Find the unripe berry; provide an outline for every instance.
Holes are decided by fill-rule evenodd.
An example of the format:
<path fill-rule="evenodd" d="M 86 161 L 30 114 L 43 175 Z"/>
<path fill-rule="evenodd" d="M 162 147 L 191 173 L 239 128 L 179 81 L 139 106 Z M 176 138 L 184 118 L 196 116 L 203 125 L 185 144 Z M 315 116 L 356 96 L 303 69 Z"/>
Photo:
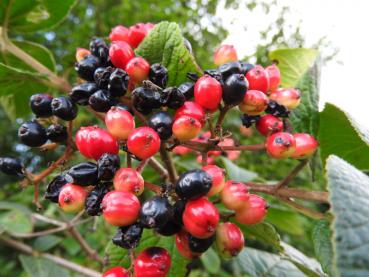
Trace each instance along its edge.
<path fill-rule="evenodd" d="M 206 165 L 208 166 L 204 166 L 202 169 L 210 175 L 212 180 L 211 188 L 209 192 L 207 194 L 209 197 L 214 195 L 220 192 L 224 188 L 225 182 L 225 170 L 215 165 Z"/>
<path fill-rule="evenodd" d="M 176 110 L 175 114 L 174 119 L 176 119 L 182 116 L 188 116 L 197 119 L 203 126 L 205 123 L 205 112 L 203 108 L 198 104 L 194 102 L 188 101 L 186 101 L 183 105 L 183 106 Z"/>
<path fill-rule="evenodd" d="M 130 133 L 134 130 L 135 126 L 135 122 L 133 116 L 126 110 L 122 109 L 118 107 L 112 107 L 107 113 L 105 117 L 105 123 L 108 130 L 111 135 L 118 139 L 125 140 L 127 139 Z"/>
<path fill-rule="evenodd" d="M 130 272 L 126 269 L 123 267 L 117 266 L 112 268 L 111 268 L 104 273 L 102 277 L 131 277 L 131 276 Z"/>
<path fill-rule="evenodd" d="M 76 134 L 75 141 L 77 147 L 80 153 L 84 156 L 88 158 L 91 158 L 88 151 L 89 146 L 87 143 L 88 136 L 90 132 L 91 131 L 92 131 L 94 127 L 92 126 L 88 126 L 86 127 L 82 127 L 78 130 Z"/>
<path fill-rule="evenodd" d="M 215 164 L 215 160 L 214 158 L 209 156 L 209 154 L 208 154 L 206 163 L 209 165 L 213 165 Z M 197 163 L 201 165 L 203 164 L 202 159 L 202 155 L 198 155 L 196 159 Z"/>
<path fill-rule="evenodd" d="M 246 204 L 243 208 L 236 211 L 235 217 L 236 221 L 242 224 L 256 224 L 261 222 L 265 218 L 267 211 L 267 204 L 265 200 L 261 197 L 257 195 L 251 194 L 250 195 L 249 199 Z"/>
<path fill-rule="evenodd" d="M 247 72 L 246 77 L 249 83 L 249 90 L 258 90 L 267 93 L 269 88 L 269 78 L 267 72 L 262 66 L 258 65 L 256 65 L 256 66 Z"/>
<path fill-rule="evenodd" d="M 218 143 L 218 146 L 222 147 L 225 146 L 236 146 L 236 144 L 233 138 L 225 138 L 224 140 Z M 241 153 L 241 151 L 235 150 L 231 151 L 227 151 L 227 158 L 232 161 L 235 160 L 237 160 Z"/>
<path fill-rule="evenodd" d="M 114 66 L 118 67 L 119 68 L 124 69 L 128 62 L 134 57 L 134 53 L 130 45 L 123 41 L 114 41 L 116 42 L 112 42 L 112 43 L 109 50 L 109 55 L 110 59 Z"/>
<path fill-rule="evenodd" d="M 86 56 L 91 55 L 91 53 L 88 49 L 82 48 L 77 48 L 76 53 L 76 61 L 79 62 L 85 58 Z"/>
<path fill-rule="evenodd" d="M 241 209 L 249 199 L 249 194 L 248 189 L 244 183 L 231 180 L 226 182 L 224 187 L 222 191 L 221 190 L 220 195 L 222 202 L 228 209 L 235 210 Z"/>
<path fill-rule="evenodd" d="M 116 191 L 120 191 L 129 192 L 134 194 L 138 196 L 138 195 L 143 194 L 142 193 L 144 189 L 144 180 L 140 173 L 135 170 L 131 168 L 120 168 L 116 173 L 113 180 L 113 184 Z"/>
<path fill-rule="evenodd" d="M 180 146 L 176 146 L 173 150 L 172 152 L 175 154 L 180 155 L 182 156 L 187 154 L 191 152 L 191 149 L 184 146 L 178 145 Z"/>
<path fill-rule="evenodd" d="M 278 159 L 282 159 L 290 157 L 295 152 L 296 146 L 296 142 L 294 137 L 292 134 L 285 132 L 277 132 L 268 137 L 265 144 L 267 152 L 271 157 Z"/>
<path fill-rule="evenodd" d="M 169 254 L 167 250 L 163 248 L 159 247 L 149 247 L 142 252 L 138 255 L 134 262 L 134 277 L 165 277 L 170 269 L 171 263 L 171 259 Z"/>
<path fill-rule="evenodd" d="M 181 116 L 175 120 L 172 127 L 172 131 L 175 137 L 180 140 L 184 141 L 193 139 L 197 137 L 197 136 L 201 131 L 201 124 L 197 119 L 187 116 Z"/>
<path fill-rule="evenodd" d="M 146 127 L 139 127 L 131 132 L 129 136 L 127 142 L 128 151 L 141 159 L 147 159 L 154 155 L 159 151 L 160 147 L 160 138 L 158 134 L 152 128 Z"/>
<path fill-rule="evenodd" d="M 209 75 L 205 75 L 197 80 L 194 90 L 194 94 L 195 102 L 206 110 L 211 111 L 215 111 L 218 107 L 222 99 L 222 88 L 220 83 L 215 79 Z"/>
<path fill-rule="evenodd" d="M 195 199 L 202 196 L 206 195 L 209 191 L 211 187 L 212 182 L 212 178 L 210 174 L 203 170 L 197 169 L 193 169 L 182 174 L 176 183 L 175 190 L 178 196 L 183 199 Z"/>
<path fill-rule="evenodd" d="M 18 136 L 21 142 L 26 145 L 32 147 L 37 147 L 41 146 L 47 141 L 47 137 L 45 128 L 36 121 L 29 121 L 24 123 L 23 123 L 18 130 Z"/>
<path fill-rule="evenodd" d="M 110 224 L 116 226 L 125 226 L 129 225 L 133 223 L 138 219 L 140 208 L 140 203 L 138 199 L 134 194 L 126 192 L 120 191 L 111 191 L 104 196 L 102 203 L 102 207 L 104 219 Z"/>
<path fill-rule="evenodd" d="M 218 48 L 217 48 L 214 54 L 214 64 L 218 66 L 228 62 L 236 61 L 238 60 L 237 53 L 233 45 L 222 45 Z"/>
<path fill-rule="evenodd" d="M 124 26 L 120 25 L 113 27 L 109 35 L 109 37 L 110 41 L 114 42 L 115 41 L 123 41 L 128 42 L 128 35 L 129 29 Z"/>
<path fill-rule="evenodd" d="M 134 25 L 129 28 L 128 37 L 128 41 L 130 45 L 134 48 L 138 47 L 139 43 L 140 44 L 147 34 L 148 31 L 145 25 L 146 24 L 140 23 Z"/>
<path fill-rule="evenodd" d="M 189 245 L 189 235 L 186 231 L 182 230 L 182 231 L 176 234 L 175 238 L 175 242 L 177 249 L 182 256 L 189 259 L 193 259 L 198 257 L 202 254 L 200 253 L 196 253 L 191 251 Z"/>
<path fill-rule="evenodd" d="M 269 98 L 274 101 L 281 105 L 285 106 L 287 109 L 292 110 L 296 108 L 300 103 L 301 99 L 301 95 L 299 90 L 293 88 L 289 88 L 283 89 L 282 88 L 275 91 L 270 94 Z"/>
<path fill-rule="evenodd" d="M 135 57 L 130 60 L 127 64 L 125 68 L 125 70 L 128 74 L 130 78 L 131 81 L 135 84 L 139 84 L 144 80 L 148 78 L 148 76 L 150 69 L 150 65 L 144 58 L 140 57 Z"/>
<path fill-rule="evenodd" d="M 267 71 L 269 79 L 269 91 L 272 91 L 277 90 L 280 84 L 280 78 L 281 80 L 280 72 L 279 68 L 274 64 L 269 66 L 268 66 L 264 69 Z"/>
<path fill-rule="evenodd" d="M 244 113 L 248 115 L 259 115 L 263 113 L 268 106 L 268 98 L 263 92 L 256 90 L 248 90 L 242 102 L 239 106 L 240 110 Z"/>
<path fill-rule="evenodd" d="M 242 232 L 238 226 L 230 222 L 226 222 L 218 226 L 216 232 L 216 242 L 217 248 L 223 258 L 230 258 L 238 255 L 244 247 L 244 237 Z"/>
<path fill-rule="evenodd" d="M 294 152 L 291 156 L 293 158 L 301 159 L 306 158 L 312 155 L 316 150 L 318 146 L 318 143 L 314 137 L 309 134 L 303 133 L 296 133 L 292 136 L 294 136 L 296 143 L 296 148 Z"/>
<path fill-rule="evenodd" d="M 211 237 L 214 233 L 219 221 L 219 211 L 206 197 L 202 197 L 197 199 L 187 202 L 183 216 L 183 220 L 184 226 L 189 233 L 194 236 L 198 238 L 207 238 Z"/>
<path fill-rule="evenodd" d="M 33 113 L 38 117 L 48 117 L 52 116 L 52 114 L 51 103 L 53 98 L 51 95 L 47 94 L 35 94 L 30 97 L 30 99 L 29 104 Z"/>
<path fill-rule="evenodd" d="M 83 210 L 85 206 L 85 202 L 87 195 L 85 188 L 80 186 L 69 183 L 62 187 L 60 192 L 59 195 L 58 201 L 60 206 L 62 210 L 68 213 L 75 213 L 79 212 Z"/>
<path fill-rule="evenodd" d="M 223 91 L 222 98 L 223 96 L 223 100 L 226 105 L 235 105 L 240 104 L 243 100 L 245 96 L 246 92 L 248 88 L 248 82 L 244 75 L 240 74 L 233 74 L 227 78 L 224 83 L 222 87 Z"/>
<path fill-rule="evenodd" d="M 277 117 L 269 114 L 268 114 L 260 117 L 260 118 L 256 124 L 256 129 L 258 130 L 260 134 L 264 136 L 268 136 L 274 133 L 283 131 L 283 121 Z"/>

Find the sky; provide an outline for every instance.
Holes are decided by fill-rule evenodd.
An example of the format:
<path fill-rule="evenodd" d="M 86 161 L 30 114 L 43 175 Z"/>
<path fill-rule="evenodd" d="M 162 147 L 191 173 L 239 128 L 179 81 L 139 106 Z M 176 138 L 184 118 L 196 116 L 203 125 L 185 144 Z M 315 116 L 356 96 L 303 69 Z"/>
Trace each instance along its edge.
<path fill-rule="evenodd" d="M 301 20 L 301 31 L 306 40 L 307 45 L 311 45 L 320 38 L 326 36 L 339 51 L 335 61 L 330 62 L 322 68 L 320 92 L 320 108 L 322 109 L 325 102 L 333 103 L 351 115 L 363 125 L 369 127 L 369 69 L 369 53 L 369 0 L 326 0 L 322 1 L 316 0 L 278 0 L 279 5 L 291 7 L 287 19 L 288 24 L 296 24 Z M 219 16 L 230 33 L 224 41 L 235 46 L 240 57 L 252 54 L 254 48 L 258 43 L 259 31 L 264 29 L 275 20 L 278 10 L 273 11 L 266 17 L 260 8 L 250 12 L 245 8 L 241 7 L 237 10 L 224 10 L 221 3 L 217 10 L 217 16 Z M 248 27 L 245 33 L 245 26 Z"/>

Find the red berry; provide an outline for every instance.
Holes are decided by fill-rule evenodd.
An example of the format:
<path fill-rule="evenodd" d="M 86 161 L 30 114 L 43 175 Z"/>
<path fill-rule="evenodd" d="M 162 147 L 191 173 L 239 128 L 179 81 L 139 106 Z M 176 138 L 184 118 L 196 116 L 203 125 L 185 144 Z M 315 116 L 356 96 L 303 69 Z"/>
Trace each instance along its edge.
<path fill-rule="evenodd" d="M 220 196 L 223 203 L 228 209 L 235 210 L 241 209 L 249 199 L 249 194 L 248 189 L 244 183 L 231 180 L 226 182 L 224 187 L 222 191 L 220 192 Z"/>
<path fill-rule="evenodd" d="M 129 61 L 134 57 L 134 53 L 132 49 L 129 44 L 123 41 L 113 41 L 111 45 L 109 51 L 109 55 L 110 59 L 114 66 L 119 67 L 117 68 L 125 69 L 126 66 Z"/>
<path fill-rule="evenodd" d="M 258 90 L 267 93 L 269 88 L 269 80 L 267 72 L 262 66 L 258 65 L 255 66 L 255 67 L 251 69 L 247 72 L 246 77 L 249 83 L 249 85 L 248 89 L 251 90 Z"/>
<path fill-rule="evenodd" d="M 160 247 L 148 247 L 138 255 L 134 262 L 134 273 L 135 277 L 165 277 L 169 270 L 171 265 L 171 260 L 169 252 L 165 249 Z"/>
<path fill-rule="evenodd" d="M 191 152 L 191 149 L 184 146 L 178 145 L 180 146 L 176 146 L 173 150 L 173 153 L 179 155 L 185 155 Z"/>
<path fill-rule="evenodd" d="M 233 45 L 222 45 L 218 48 L 217 48 L 214 54 L 214 64 L 218 66 L 219 66 L 228 62 L 238 61 L 237 53 Z"/>
<path fill-rule="evenodd" d="M 266 149 L 268 154 L 272 157 L 277 159 L 281 159 L 291 157 L 291 155 L 295 152 L 296 146 L 296 142 L 294 137 L 292 134 L 285 132 L 277 132 L 268 137 L 266 141 Z"/>
<path fill-rule="evenodd" d="M 208 153 L 207 162 L 205 162 L 209 165 L 213 165 L 215 164 L 215 160 L 214 158 L 209 156 L 209 155 Z M 196 159 L 196 160 L 198 164 L 202 164 L 202 155 L 198 155 Z"/>
<path fill-rule="evenodd" d="M 63 211 L 64 211 L 68 213 L 75 213 L 79 212 L 83 210 L 85 206 L 85 202 L 87 195 L 87 193 L 84 187 L 69 183 L 65 185 L 64 185 L 61 190 L 59 194 L 59 200 L 58 198 L 59 205 Z"/>
<path fill-rule="evenodd" d="M 196 119 L 189 116 L 183 116 L 176 118 L 172 126 L 172 130 L 175 137 L 180 140 L 190 140 L 195 138 L 201 131 L 201 123 Z"/>
<path fill-rule="evenodd" d="M 194 89 L 194 94 L 195 102 L 205 109 L 209 111 L 215 111 L 218 107 L 222 99 L 222 88 L 220 83 L 214 78 L 208 75 L 205 75 L 197 80 Z"/>
<path fill-rule="evenodd" d="M 176 110 L 175 114 L 174 119 L 176 119 L 184 115 L 189 116 L 196 119 L 203 125 L 205 124 L 205 112 L 203 108 L 198 104 L 194 102 L 188 101 L 186 101 L 183 106 Z"/>
<path fill-rule="evenodd" d="M 283 88 L 277 90 L 272 92 L 269 97 L 272 100 L 276 102 L 281 105 L 285 106 L 287 109 L 292 110 L 296 108 L 300 103 L 301 99 L 301 95 L 299 90 L 292 88 L 281 89 Z"/>
<path fill-rule="evenodd" d="M 144 189 L 144 180 L 140 173 L 135 170 L 131 168 L 120 168 L 116 173 L 113 180 L 113 184 L 116 191 L 120 191 L 129 192 L 134 194 L 138 196 L 138 195 L 143 194 L 142 193 Z"/>
<path fill-rule="evenodd" d="M 114 42 L 115 41 L 123 41 L 128 42 L 128 35 L 129 29 L 124 26 L 120 25 L 117 26 L 113 28 L 112 29 L 109 35 L 109 37 L 110 41 Z"/>
<path fill-rule="evenodd" d="M 201 168 L 205 171 L 212 177 L 212 183 L 210 191 L 207 194 L 209 197 L 214 195 L 220 192 L 224 188 L 225 182 L 225 170 L 215 165 L 208 165 Z"/>
<path fill-rule="evenodd" d="M 125 140 L 128 138 L 129 134 L 133 131 L 135 127 L 135 123 L 134 118 L 131 114 L 131 113 L 124 109 L 122 109 L 118 107 L 112 107 L 107 113 L 105 117 L 105 123 L 108 130 L 111 135 L 118 139 Z"/>
<path fill-rule="evenodd" d="M 103 213 L 104 219 L 110 224 L 116 226 L 127 226 L 133 223 L 138 219 L 140 208 L 140 203 L 138 199 L 134 194 L 126 192 L 120 191 L 111 191 L 106 194 L 103 199 L 101 205 Z"/>
<path fill-rule="evenodd" d="M 245 240 L 244 242 L 244 237 L 242 232 L 238 226 L 230 222 L 226 222 L 218 226 L 216 232 L 216 240 L 217 248 L 223 258 L 230 258 L 236 256 L 240 253 L 244 246 Z"/>
<path fill-rule="evenodd" d="M 131 275 L 129 271 L 123 267 L 117 266 L 112 268 L 111 268 L 104 273 L 102 277 L 130 277 Z"/>
<path fill-rule="evenodd" d="M 283 130 L 283 121 L 280 119 L 272 115 L 268 114 L 261 117 L 256 124 L 256 128 L 262 136 L 267 136 L 276 132 L 279 132 Z"/>
<path fill-rule="evenodd" d="M 127 142 L 128 151 L 141 159 L 147 159 L 154 155 L 159 151 L 160 147 L 160 138 L 156 131 L 151 128 L 147 127 L 139 127 L 131 132 L 129 136 Z"/>
<path fill-rule="evenodd" d="M 318 143 L 314 137 L 309 134 L 301 133 L 296 133 L 292 136 L 294 136 L 296 143 L 296 148 L 294 152 L 291 157 L 299 159 L 306 158 L 312 155 L 316 150 L 318 146 Z"/>
<path fill-rule="evenodd" d="M 232 161 L 238 159 L 241 153 L 241 151 L 235 150 L 233 151 L 227 151 L 227 153 L 226 154 L 228 159 Z M 234 139 L 230 138 L 225 138 L 224 140 L 217 144 L 221 147 L 226 146 L 235 146 L 235 142 Z"/>
<path fill-rule="evenodd" d="M 88 126 L 86 127 L 82 127 L 77 131 L 75 140 L 77 148 L 81 154 L 88 158 L 91 158 L 88 151 L 89 146 L 87 143 L 87 139 L 90 132 L 90 131 L 94 129 L 94 127 L 92 126 Z"/>
<path fill-rule="evenodd" d="M 129 28 L 128 37 L 128 41 L 130 45 L 134 48 L 135 48 L 140 44 L 147 34 L 148 31 L 147 30 L 146 25 L 142 23 L 137 23 L 139 24 L 134 25 Z"/>
<path fill-rule="evenodd" d="M 78 62 L 84 59 L 86 56 L 91 55 L 91 52 L 88 50 L 84 48 L 77 48 L 76 53 L 76 61 Z"/>
<path fill-rule="evenodd" d="M 128 74 L 130 78 L 130 82 L 131 81 L 135 84 L 139 84 L 144 80 L 148 78 L 148 76 L 150 69 L 150 65 L 144 58 L 140 57 L 135 57 L 130 60 L 127 64 L 125 68 L 125 70 Z"/>
<path fill-rule="evenodd" d="M 265 68 L 266 72 L 267 71 L 269 79 L 269 91 L 272 91 L 277 90 L 280 84 L 280 80 L 281 76 L 280 75 L 280 71 L 278 67 L 274 64 Z"/>
<path fill-rule="evenodd" d="M 261 197 L 257 195 L 251 194 L 250 195 L 249 200 L 243 208 L 236 211 L 235 218 L 239 223 L 244 224 L 255 224 L 259 223 L 265 218 L 267 211 L 267 204 L 265 200 Z"/>
<path fill-rule="evenodd" d="M 176 234 L 175 237 L 175 242 L 179 253 L 184 257 L 189 259 L 193 259 L 198 257 L 202 254 L 200 253 L 196 253 L 191 251 L 189 247 L 189 234 L 183 230 L 182 231 Z"/>
<path fill-rule="evenodd" d="M 183 216 L 183 220 L 184 226 L 189 233 L 193 236 L 197 238 L 207 238 L 213 235 L 218 224 L 219 220 L 219 212 L 215 206 L 205 197 L 203 197 L 193 200 L 187 202 Z"/>
<path fill-rule="evenodd" d="M 240 110 L 244 113 L 248 114 L 249 115 L 259 115 L 263 113 L 264 111 L 268 106 L 268 102 L 269 102 L 268 98 L 263 92 L 256 90 L 248 90 L 244 98 L 242 103 L 239 106 Z"/>

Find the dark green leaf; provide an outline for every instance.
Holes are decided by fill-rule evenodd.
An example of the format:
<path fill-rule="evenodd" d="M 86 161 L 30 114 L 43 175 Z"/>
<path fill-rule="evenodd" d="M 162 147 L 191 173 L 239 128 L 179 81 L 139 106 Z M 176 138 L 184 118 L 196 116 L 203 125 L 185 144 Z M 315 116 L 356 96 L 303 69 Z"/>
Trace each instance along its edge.
<path fill-rule="evenodd" d="M 248 170 L 240 167 L 228 159 L 221 157 L 222 161 L 225 167 L 226 171 L 228 177 L 233 180 L 236 181 L 248 182 L 258 177 L 257 173 Z"/>
<path fill-rule="evenodd" d="M 18 210 L 11 210 L 13 211 L 9 211 L 0 213 L 0 224 L 5 231 L 11 234 L 16 236 L 18 234 L 29 233 L 32 231 L 33 227 L 31 220 L 28 215 Z"/>
<path fill-rule="evenodd" d="M 63 277 L 69 277 L 70 275 L 68 271 L 54 263 L 41 257 L 33 257 L 21 255 L 19 257 L 22 265 L 25 270 L 30 277 L 48 277 L 52 276 Z"/>
<path fill-rule="evenodd" d="M 62 240 L 63 239 L 59 237 L 54 235 L 46 235 L 48 236 L 43 236 L 36 238 L 36 239 L 33 243 L 34 248 L 39 251 L 46 251 L 50 249 L 59 244 Z"/>
<path fill-rule="evenodd" d="M 332 271 L 333 261 L 333 247 L 331 241 L 332 236 L 331 231 L 329 227 L 329 223 L 325 220 L 319 220 L 315 225 L 313 230 L 312 237 L 315 253 L 315 255 L 321 264 L 324 271 L 331 276 L 333 275 L 333 269 Z"/>
<path fill-rule="evenodd" d="M 203 254 L 202 254 L 200 258 L 202 263 L 204 266 L 207 272 L 214 274 L 220 273 L 219 272 L 221 268 L 221 263 L 220 259 L 218 255 L 213 249 L 214 248 L 210 248 Z"/>
<path fill-rule="evenodd" d="M 279 229 L 284 231 L 290 234 L 297 235 L 302 235 L 304 234 L 304 230 L 303 225 L 301 219 L 297 213 L 288 209 L 272 207 L 268 209 L 266 220 L 271 223 Z"/>

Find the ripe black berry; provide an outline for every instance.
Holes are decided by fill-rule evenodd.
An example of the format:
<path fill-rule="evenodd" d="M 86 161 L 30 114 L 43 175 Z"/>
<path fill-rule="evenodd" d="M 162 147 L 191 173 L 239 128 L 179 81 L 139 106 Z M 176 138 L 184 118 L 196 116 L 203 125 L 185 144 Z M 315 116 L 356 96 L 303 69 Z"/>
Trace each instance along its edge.
<path fill-rule="evenodd" d="M 65 126 L 58 124 L 52 124 L 47 128 L 46 133 L 48 139 L 53 142 L 60 143 L 66 141 L 68 137 L 67 129 Z"/>
<path fill-rule="evenodd" d="M 255 67 L 254 65 L 246 62 L 241 61 L 240 63 L 241 69 L 241 74 L 246 75 L 248 71 Z"/>
<path fill-rule="evenodd" d="M 158 63 L 156 63 L 151 65 L 149 75 L 149 80 L 158 86 L 162 88 L 165 88 L 167 83 L 168 77 L 168 70 L 162 65 Z"/>
<path fill-rule="evenodd" d="M 219 65 L 219 70 L 222 76 L 223 81 L 224 81 L 229 77 L 234 74 L 241 74 L 241 66 L 239 62 L 229 62 L 224 64 L 223 63 L 220 67 Z"/>
<path fill-rule="evenodd" d="M 111 74 L 110 76 L 108 88 L 112 96 L 117 97 L 125 95 L 127 91 L 128 87 L 129 77 L 127 73 L 123 70 L 118 68 L 116 68 Z"/>
<path fill-rule="evenodd" d="M 72 90 L 69 94 L 69 96 L 74 103 L 81 105 L 88 105 L 88 101 L 90 96 L 96 91 L 98 90 L 98 88 L 95 82 L 86 82 L 72 88 Z"/>
<path fill-rule="evenodd" d="M 65 176 L 65 179 L 70 183 L 83 186 L 96 185 L 98 182 L 98 173 L 97 166 L 95 163 L 89 162 L 85 162 L 76 165 L 70 168 L 67 172 Z"/>
<path fill-rule="evenodd" d="M 51 103 L 53 98 L 51 95 L 45 94 L 35 94 L 30 97 L 30 102 L 29 102 L 32 112 L 38 117 L 48 117 L 52 116 Z"/>
<path fill-rule="evenodd" d="M 97 57 L 98 57 L 102 65 L 107 66 L 110 64 L 109 51 L 109 47 L 105 45 L 104 46 L 100 46 L 98 49 Z"/>
<path fill-rule="evenodd" d="M 19 159 L 11 157 L 0 157 L 0 171 L 8 175 L 15 176 L 23 176 L 23 165 L 21 161 Z"/>
<path fill-rule="evenodd" d="M 274 101 L 270 100 L 268 104 L 268 106 L 266 110 L 264 111 L 267 113 L 273 115 L 277 117 L 288 117 L 290 113 L 290 112 L 285 106 L 281 105 Z"/>
<path fill-rule="evenodd" d="M 63 186 L 68 183 L 63 175 L 58 175 L 49 183 L 46 189 L 45 195 L 45 199 L 46 199 L 55 203 L 58 203 L 59 194 Z"/>
<path fill-rule="evenodd" d="M 174 235 L 179 232 L 181 231 L 182 227 L 183 226 L 175 222 L 171 219 L 165 224 L 165 225 L 159 228 L 155 229 L 155 231 L 161 235 L 166 236 L 170 236 Z"/>
<path fill-rule="evenodd" d="M 44 144 L 47 140 L 46 132 L 45 128 L 36 121 L 28 121 L 30 122 L 26 122 L 21 125 L 18 131 L 18 136 L 21 142 L 26 145 L 32 147 L 38 147 Z"/>
<path fill-rule="evenodd" d="M 147 228 L 159 228 L 165 225 L 171 217 L 173 212 L 171 207 L 167 199 L 163 197 L 159 196 L 155 196 L 144 203 L 141 208 L 140 213 L 140 221 L 143 226 Z"/>
<path fill-rule="evenodd" d="M 143 228 L 139 223 L 135 223 L 133 224 L 128 226 L 120 227 L 118 228 L 116 233 L 112 240 L 112 242 L 116 245 L 126 249 L 131 249 L 136 248 L 140 240 L 142 235 Z"/>
<path fill-rule="evenodd" d="M 217 69 L 207 69 L 209 70 L 205 70 L 204 73 L 205 74 L 209 75 L 221 83 L 223 82 L 222 76 L 221 72 Z"/>
<path fill-rule="evenodd" d="M 212 183 L 212 178 L 208 173 L 203 170 L 198 169 L 194 169 L 186 172 L 180 176 L 176 184 L 175 189 L 176 192 L 179 197 L 185 199 L 194 199 L 200 197 L 204 195 L 210 190 Z"/>
<path fill-rule="evenodd" d="M 73 103 L 69 97 L 66 97 L 62 96 L 53 99 L 51 105 L 52 107 L 52 111 L 53 115 L 58 117 L 66 121 L 69 121 L 75 119 L 77 115 L 78 111 L 78 107 Z"/>
<path fill-rule="evenodd" d="M 169 139 L 172 135 L 172 130 L 173 120 L 169 113 L 165 112 L 157 112 L 159 113 L 155 113 L 150 119 L 149 118 L 148 125 L 157 132 L 160 138 L 160 139 L 165 140 Z"/>
<path fill-rule="evenodd" d="M 102 47 L 107 46 L 106 43 L 103 38 L 95 37 L 91 39 L 89 47 L 92 54 L 97 57 L 99 56 L 99 49 Z"/>
<path fill-rule="evenodd" d="M 178 87 L 178 91 L 179 91 L 185 96 L 186 100 L 189 100 L 194 97 L 194 83 L 192 82 L 185 82 Z"/>
<path fill-rule="evenodd" d="M 202 253 L 209 249 L 210 247 L 213 243 L 215 239 L 215 235 L 205 239 L 200 239 L 193 236 L 189 234 L 189 247 L 192 252 L 198 253 Z"/>
<path fill-rule="evenodd" d="M 232 74 L 232 75 L 228 77 L 225 81 L 222 86 L 223 92 L 222 96 L 223 100 L 226 105 L 236 105 L 240 103 L 241 103 L 245 96 L 246 92 L 248 88 L 248 82 L 245 76 L 241 74 Z"/>
<path fill-rule="evenodd" d="M 166 102 L 166 106 L 167 106 L 172 109 L 177 109 L 181 107 L 184 103 L 186 100 L 186 99 L 182 92 L 180 91 L 175 87 L 170 87 L 165 89 L 164 89 L 162 93 L 166 95 L 168 95 Z"/>
<path fill-rule="evenodd" d="M 75 69 L 80 77 L 88 81 L 93 81 L 94 79 L 94 73 L 96 69 L 96 68 L 100 66 L 100 62 L 98 58 L 92 55 L 88 55 L 83 59 L 77 63 L 76 62 Z"/>
<path fill-rule="evenodd" d="M 165 100 L 160 92 L 149 88 L 141 87 L 137 87 L 132 93 L 132 99 L 134 107 L 140 112 L 144 114 L 148 114 L 154 109 L 160 108 L 165 102 Z"/>
<path fill-rule="evenodd" d="M 100 89 L 108 89 L 109 81 L 110 81 L 110 77 L 115 68 L 112 67 L 100 67 L 96 69 L 94 73 L 94 78 L 95 82 Z"/>
<path fill-rule="evenodd" d="M 101 214 L 102 210 L 101 203 L 104 197 L 109 191 L 108 186 L 96 186 L 90 193 L 87 197 L 85 203 L 86 213 L 91 216 L 96 216 Z"/>
<path fill-rule="evenodd" d="M 110 93 L 108 90 L 100 89 L 90 96 L 89 100 L 89 104 L 92 109 L 98 112 L 106 112 L 110 110 L 110 109 L 116 102 L 115 100 L 111 98 Z"/>
<path fill-rule="evenodd" d="M 98 179 L 103 181 L 107 181 L 112 180 L 117 170 L 119 169 L 120 165 L 120 159 L 118 155 L 106 153 L 101 156 L 97 162 L 98 172 Z"/>
<path fill-rule="evenodd" d="M 247 128 L 251 127 L 252 125 L 253 124 L 259 121 L 260 117 L 260 115 L 253 116 L 245 114 L 243 116 L 242 114 L 241 121 L 242 119 L 242 124 Z"/>

